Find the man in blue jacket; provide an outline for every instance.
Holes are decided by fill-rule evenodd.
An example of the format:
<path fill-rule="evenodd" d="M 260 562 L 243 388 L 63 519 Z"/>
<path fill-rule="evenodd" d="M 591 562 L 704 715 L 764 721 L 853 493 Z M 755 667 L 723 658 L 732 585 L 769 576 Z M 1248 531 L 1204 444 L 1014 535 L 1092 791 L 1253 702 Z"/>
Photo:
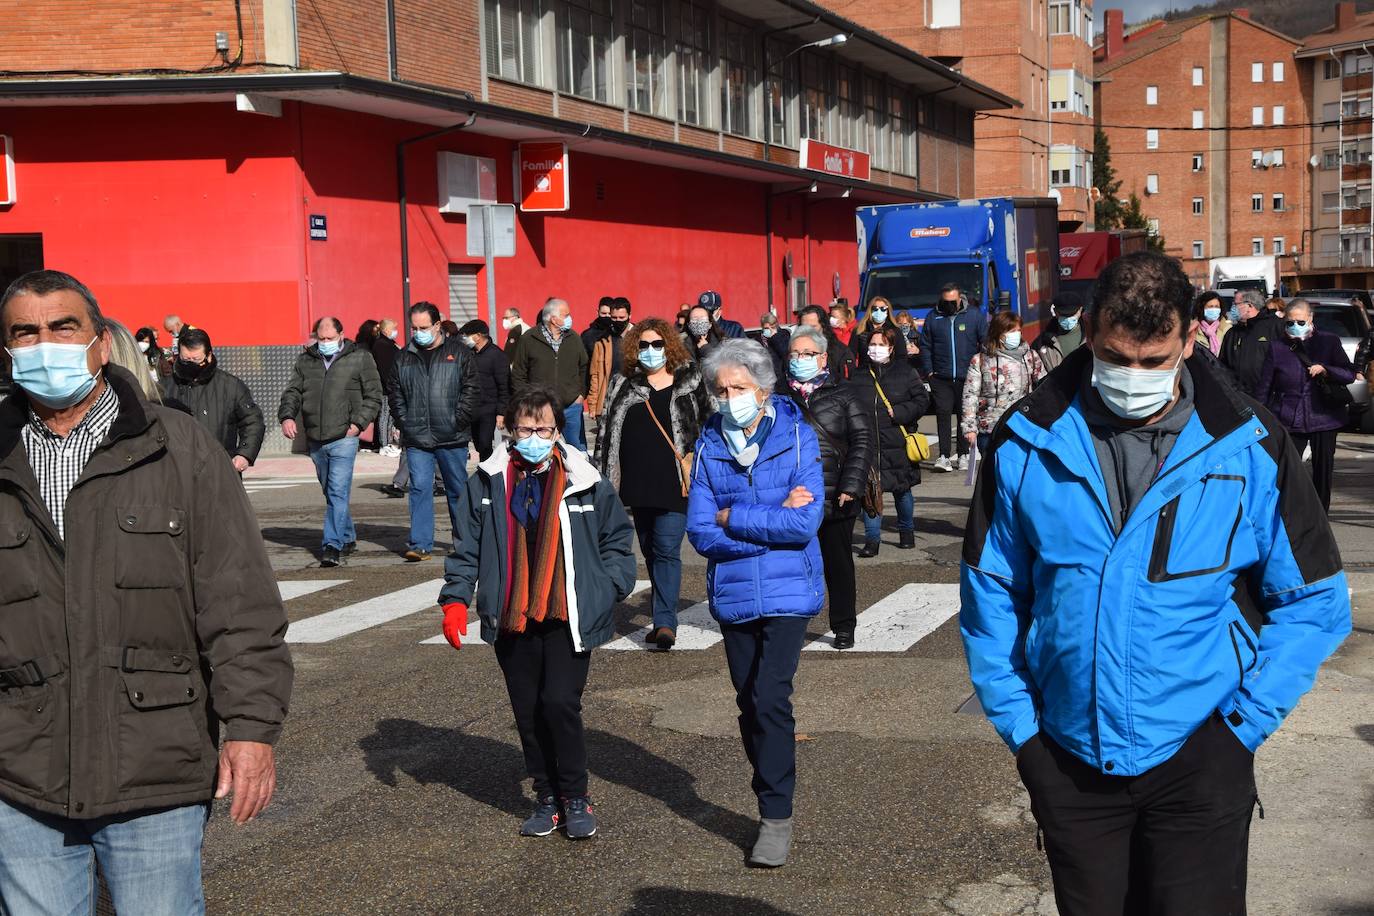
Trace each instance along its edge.
<path fill-rule="evenodd" d="M 1350 630 L 1350 605 L 1339 553 L 1319 500 L 1287 433 L 1263 407 L 1224 381 L 1211 361 L 1191 357 L 1195 331 L 1190 282 L 1175 259 L 1144 251 L 1115 261 L 1100 278 L 1085 346 L 1005 415 L 982 462 L 963 547 L 961 629 L 972 680 L 987 717 L 1013 752 L 1045 841 L 1061 915 L 1123 913 L 1129 905 L 1154 914 L 1244 913 L 1249 824 L 1257 796 L 1252 756 L 1312 685 L 1318 668 Z"/>
<path fill-rule="evenodd" d="M 943 287 L 939 304 L 928 313 L 920 333 L 918 361 L 921 373 L 929 383 L 937 424 L 940 456 L 932 466 L 937 471 L 966 470 L 969 445 L 965 438 L 954 434 L 962 406 L 964 380 L 972 357 L 982 349 L 987 334 L 987 320 L 980 310 L 970 310 L 960 287 L 953 282 Z M 957 460 L 952 463 L 953 452 L 957 449 Z"/>

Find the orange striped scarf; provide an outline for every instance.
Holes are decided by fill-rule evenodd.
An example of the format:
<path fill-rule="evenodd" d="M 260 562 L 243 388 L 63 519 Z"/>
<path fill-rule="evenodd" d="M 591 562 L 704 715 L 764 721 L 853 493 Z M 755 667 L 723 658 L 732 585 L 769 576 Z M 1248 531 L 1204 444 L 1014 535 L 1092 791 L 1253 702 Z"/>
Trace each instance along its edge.
<path fill-rule="evenodd" d="M 526 529 L 512 511 L 508 513 L 511 551 L 509 597 L 500 622 L 501 633 L 525 633 L 527 621 L 542 622 L 547 619 L 566 621 L 568 614 L 564 585 L 565 575 L 560 526 L 559 510 L 567 477 L 561 454 L 555 448 L 550 457 L 537 524 L 533 531 Z M 534 470 L 517 460 L 512 462 L 508 490 L 514 495 L 518 482 Z"/>

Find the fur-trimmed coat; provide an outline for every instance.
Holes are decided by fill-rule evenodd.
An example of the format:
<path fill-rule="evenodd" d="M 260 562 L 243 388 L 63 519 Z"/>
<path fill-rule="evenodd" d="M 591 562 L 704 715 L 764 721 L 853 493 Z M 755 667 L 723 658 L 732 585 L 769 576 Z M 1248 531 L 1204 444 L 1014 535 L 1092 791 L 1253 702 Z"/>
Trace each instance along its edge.
<path fill-rule="evenodd" d="M 641 371 L 636 370 L 629 376 L 619 375 L 614 377 L 606 394 L 601 416 L 594 457 L 595 466 L 619 490 L 621 479 L 620 457 L 621 436 L 626 415 L 632 406 L 647 402 L 652 390 Z M 706 386 L 696 364 L 688 363 L 675 370 L 671 406 L 671 433 L 679 453 L 685 456 L 694 449 L 702 427 L 714 409 Z"/>

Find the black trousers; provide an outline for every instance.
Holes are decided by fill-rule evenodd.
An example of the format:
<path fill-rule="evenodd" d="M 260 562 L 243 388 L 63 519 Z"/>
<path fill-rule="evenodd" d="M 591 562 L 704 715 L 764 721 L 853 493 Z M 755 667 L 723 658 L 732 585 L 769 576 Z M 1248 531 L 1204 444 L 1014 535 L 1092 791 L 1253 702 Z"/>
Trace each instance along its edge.
<path fill-rule="evenodd" d="M 1314 485 L 1321 500 L 1323 507 L 1329 511 L 1334 473 L 1334 455 L 1337 443 L 1337 429 L 1306 434 L 1293 433 L 1291 437 L 1300 456 L 1310 443 L 1311 449 L 1311 471 Z"/>
<path fill-rule="evenodd" d="M 962 378 L 956 380 L 931 377 L 929 381 L 936 422 L 940 456 L 949 457 L 956 452 L 960 456 L 969 454 L 969 446 L 965 438 L 957 434 L 959 418 L 962 410 L 962 399 L 964 382 Z"/>
<path fill-rule="evenodd" d="M 1240 916 L 1244 915 L 1249 829 L 1257 796 L 1253 772 L 1253 757 L 1215 713 L 1190 737 L 1172 758 L 1138 777 L 1108 776 L 1082 762 L 1041 732 L 1019 751 L 1016 764 L 1031 798 L 1032 810 L 1044 836 L 1060 916 L 1194 916 Z"/>
<path fill-rule="evenodd" d="M 588 678 L 590 653 L 575 654 L 568 623 L 559 621 L 546 621 L 541 624 L 530 622 L 524 634 L 499 636 L 493 646 L 507 686 L 527 768 L 537 798 L 586 796 L 588 781 L 584 728 L 581 716 L 581 698 Z"/>
<path fill-rule="evenodd" d="M 472 447 L 476 450 L 481 461 L 485 461 L 493 453 L 496 428 L 496 413 L 479 415 L 472 420 L 470 430 Z"/>
<path fill-rule="evenodd" d="M 856 624 L 856 582 L 853 543 L 853 533 L 856 517 L 827 519 L 820 526 L 818 537 L 829 604 L 829 619 L 832 632 L 853 632 Z"/>

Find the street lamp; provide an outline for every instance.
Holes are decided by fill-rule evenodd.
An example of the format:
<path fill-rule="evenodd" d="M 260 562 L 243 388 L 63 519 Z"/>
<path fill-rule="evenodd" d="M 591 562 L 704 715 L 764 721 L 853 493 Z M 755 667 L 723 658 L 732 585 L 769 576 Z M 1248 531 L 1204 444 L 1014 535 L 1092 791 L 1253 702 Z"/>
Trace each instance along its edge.
<path fill-rule="evenodd" d="M 782 57 L 768 66 L 767 71 L 771 73 L 774 69 L 783 63 L 792 56 L 804 50 L 816 48 L 823 48 L 841 45 L 847 42 L 848 36 L 841 32 L 831 36 L 800 45 L 792 49 Z"/>

